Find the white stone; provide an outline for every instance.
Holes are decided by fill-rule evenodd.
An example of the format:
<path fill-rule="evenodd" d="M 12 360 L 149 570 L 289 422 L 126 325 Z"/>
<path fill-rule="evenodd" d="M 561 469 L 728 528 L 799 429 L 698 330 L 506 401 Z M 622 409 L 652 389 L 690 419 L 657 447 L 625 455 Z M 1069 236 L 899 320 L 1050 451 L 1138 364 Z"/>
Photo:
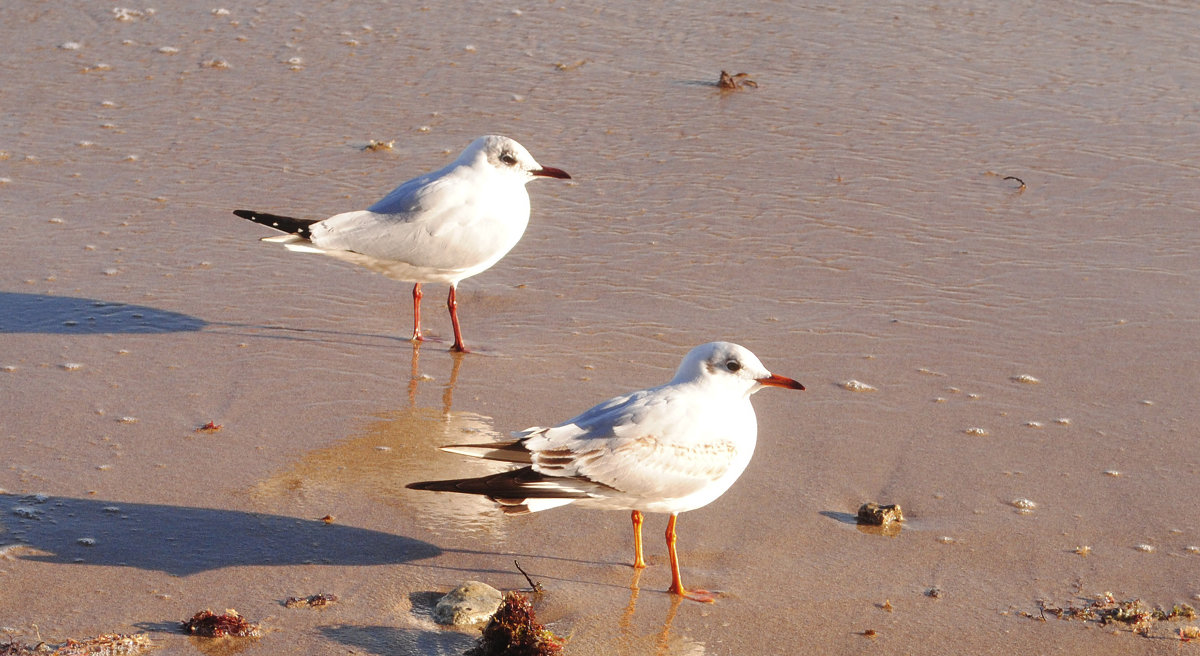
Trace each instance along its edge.
<path fill-rule="evenodd" d="M 436 623 L 460 626 L 474 624 L 489 619 L 499 608 L 503 597 L 500 591 L 484 583 L 476 581 L 467 581 L 440 599 L 434 608 L 433 618 Z"/>

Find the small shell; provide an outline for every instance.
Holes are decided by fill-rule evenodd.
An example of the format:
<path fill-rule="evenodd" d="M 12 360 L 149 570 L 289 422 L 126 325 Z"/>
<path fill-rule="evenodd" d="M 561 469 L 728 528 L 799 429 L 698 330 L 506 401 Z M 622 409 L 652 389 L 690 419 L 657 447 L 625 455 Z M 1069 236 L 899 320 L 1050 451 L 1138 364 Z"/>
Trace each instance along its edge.
<path fill-rule="evenodd" d="M 877 388 L 871 385 L 854 379 L 850 379 L 842 383 L 841 386 L 845 389 L 854 392 L 870 392 L 877 391 Z"/>

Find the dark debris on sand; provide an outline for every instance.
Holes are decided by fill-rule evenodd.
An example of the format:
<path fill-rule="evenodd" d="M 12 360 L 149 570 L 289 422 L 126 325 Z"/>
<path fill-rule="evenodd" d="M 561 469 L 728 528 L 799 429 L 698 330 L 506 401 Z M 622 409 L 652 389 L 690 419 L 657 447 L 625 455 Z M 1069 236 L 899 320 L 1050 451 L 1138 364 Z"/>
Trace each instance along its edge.
<path fill-rule="evenodd" d="M 879 526 L 887 526 L 897 522 L 904 522 L 902 508 L 897 504 L 886 505 L 870 502 L 861 505 L 857 512 L 856 517 L 857 522 L 861 524 Z"/>
<path fill-rule="evenodd" d="M 531 603 L 524 595 L 516 592 L 509 592 L 505 596 L 499 609 L 482 630 L 482 636 L 477 646 L 468 651 L 464 656 L 552 656 L 562 653 L 563 641 L 536 620 Z"/>
<path fill-rule="evenodd" d="M 750 78 L 748 73 L 743 73 L 731 74 L 723 69 L 716 84 L 720 89 L 728 91 L 737 90 L 748 88 L 757 88 L 758 84 Z"/>
<path fill-rule="evenodd" d="M 190 619 L 182 623 L 182 630 L 189 635 L 208 637 L 221 637 L 225 636 L 244 637 L 258 637 L 263 634 L 259 625 L 248 621 L 234 610 L 228 608 L 224 614 L 218 615 L 206 609 L 197 613 Z"/>
<path fill-rule="evenodd" d="M 290 608 L 306 607 L 309 608 L 322 608 L 337 602 L 339 599 L 336 595 L 329 593 L 320 593 L 305 597 L 288 597 L 284 602 L 285 607 Z"/>
<path fill-rule="evenodd" d="M 1118 601 L 1111 593 L 1107 592 L 1082 605 L 1070 603 L 1063 608 L 1045 601 L 1040 602 L 1039 614 L 1020 611 L 1021 616 L 1031 619 L 1045 621 L 1048 614 L 1060 619 L 1095 622 L 1102 626 L 1118 623 L 1128 625 L 1131 631 L 1148 636 L 1151 627 L 1158 622 L 1191 621 L 1197 619 L 1197 611 L 1189 604 L 1176 604 L 1169 611 L 1159 607 L 1151 608 L 1138 599 Z M 1179 633 L 1182 640 L 1188 641 L 1191 627 L 1182 627 Z M 1195 637 L 1200 637 L 1199 631 Z"/>
<path fill-rule="evenodd" d="M 0 656 L 132 656 L 151 650 L 154 646 L 146 632 L 136 634 L 106 634 L 79 641 L 69 639 L 61 645 L 50 645 L 43 642 L 29 648 L 18 641 L 0 643 Z"/>

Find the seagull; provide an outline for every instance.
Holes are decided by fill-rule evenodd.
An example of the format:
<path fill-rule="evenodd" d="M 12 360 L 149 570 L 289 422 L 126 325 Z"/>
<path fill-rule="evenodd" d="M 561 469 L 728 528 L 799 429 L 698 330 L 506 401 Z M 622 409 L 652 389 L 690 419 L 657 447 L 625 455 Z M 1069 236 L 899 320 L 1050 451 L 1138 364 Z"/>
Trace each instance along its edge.
<path fill-rule="evenodd" d="M 477 478 L 410 483 L 407 488 L 484 495 L 509 514 L 534 512 L 572 503 L 591 508 L 630 510 L 634 531 L 634 568 L 645 568 L 641 539 L 642 511 L 670 513 L 665 535 L 672 572 L 671 593 L 699 601 L 714 602 L 714 595 L 704 590 L 688 590 L 682 584 L 676 548 L 676 515 L 710 504 L 732 486 L 750 461 L 756 443 L 757 421 L 749 396 L 765 387 L 804 390 L 804 386 L 792 379 L 770 373 L 750 350 L 730 342 L 711 342 L 690 350 L 669 383 L 612 398 L 552 428 L 533 427 L 513 434 L 517 441 L 445 446 L 442 450 L 462 455 L 526 465 L 521 468 Z"/>
<path fill-rule="evenodd" d="M 283 231 L 286 235 L 263 238 L 297 252 L 318 253 L 357 264 L 396 280 L 413 283 L 414 322 L 413 341 L 422 341 L 420 319 L 421 283 L 449 283 L 448 307 L 454 331 L 453 351 L 466 352 L 457 314 L 456 287 L 460 281 L 490 268 L 516 245 L 529 222 L 530 204 L 525 184 L 538 177 L 571 179 L 562 169 L 541 166 L 522 145 L 507 137 L 490 135 L 477 138 L 448 166 L 403 183 L 367 209 L 343 213 L 321 220 L 301 219 L 247 210 L 234 210 L 234 215 Z"/>

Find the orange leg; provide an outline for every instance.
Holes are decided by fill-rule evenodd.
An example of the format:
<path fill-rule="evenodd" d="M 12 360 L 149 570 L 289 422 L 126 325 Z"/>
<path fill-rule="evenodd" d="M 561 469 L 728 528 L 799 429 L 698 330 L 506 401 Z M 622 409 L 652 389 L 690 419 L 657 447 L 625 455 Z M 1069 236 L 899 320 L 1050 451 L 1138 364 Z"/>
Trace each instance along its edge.
<path fill-rule="evenodd" d="M 697 589 L 689 591 L 683 587 L 676 550 L 676 538 L 675 527 L 677 515 L 673 513 L 670 517 L 666 531 L 666 539 L 672 571 L 673 582 L 668 591 L 688 599 L 712 604 L 715 600 L 715 596 L 707 591 Z"/>
<path fill-rule="evenodd" d="M 631 516 L 634 535 L 635 559 L 633 567 L 638 570 L 647 567 L 643 557 L 642 538 L 642 534 L 641 530 L 643 522 L 643 514 L 637 510 L 633 510 Z"/>
<path fill-rule="evenodd" d="M 414 327 L 412 341 L 423 341 L 420 328 L 420 308 L 421 300 L 423 296 L 420 283 L 415 283 L 412 294 L 414 307 Z"/>
<path fill-rule="evenodd" d="M 457 313 L 456 288 L 456 284 L 451 284 L 448 297 L 447 304 L 450 313 L 455 339 L 454 343 L 450 350 L 464 353 L 469 352 L 463 341 Z"/>

